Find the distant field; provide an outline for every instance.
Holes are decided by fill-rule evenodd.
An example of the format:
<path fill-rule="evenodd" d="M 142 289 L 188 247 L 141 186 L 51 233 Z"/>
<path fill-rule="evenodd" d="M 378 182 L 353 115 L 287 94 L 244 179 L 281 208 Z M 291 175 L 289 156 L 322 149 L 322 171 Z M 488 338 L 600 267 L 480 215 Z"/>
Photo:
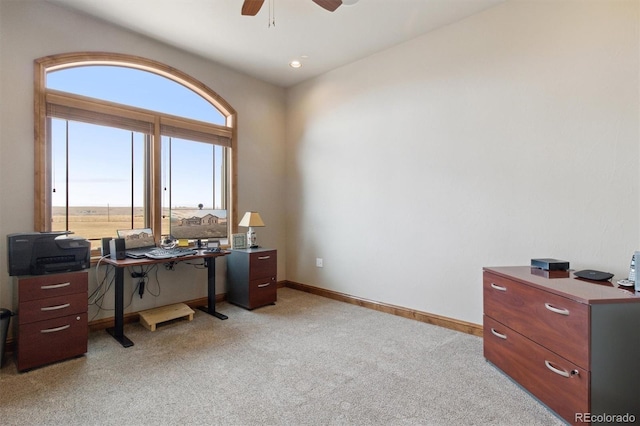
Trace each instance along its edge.
<path fill-rule="evenodd" d="M 83 237 L 92 240 L 92 246 L 99 247 L 101 237 L 115 237 L 117 229 L 127 229 L 131 228 L 131 212 L 130 208 L 122 207 L 69 207 L 69 229 L 77 236 Z M 65 211 L 64 207 L 52 207 L 52 231 L 59 231 L 65 229 Z M 134 227 L 143 227 L 143 208 L 134 209 Z M 170 224 L 167 218 L 167 226 Z"/>
<path fill-rule="evenodd" d="M 74 232 L 74 235 L 86 238 L 92 240 L 92 246 L 97 248 L 100 244 L 100 239 L 104 237 L 115 237 L 117 229 L 128 229 L 132 228 L 131 208 L 123 207 L 69 207 L 69 229 Z M 65 215 L 65 211 L 64 207 L 52 207 L 52 230 L 57 231 L 64 230 L 65 226 L 64 219 Z M 133 224 L 133 228 L 140 228 L 144 227 L 143 215 L 144 213 L 143 208 L 134 208 Z M 170 219 L 167 211 L 162 221 L 162 229 L 166 230 L 170 229 Z M 210 237 L 220 237 L 226 235 L 226 224 L 219 224 L 220 231 Z M 194 236 L 199 236 L 197 230 L 193 228 Z"/>

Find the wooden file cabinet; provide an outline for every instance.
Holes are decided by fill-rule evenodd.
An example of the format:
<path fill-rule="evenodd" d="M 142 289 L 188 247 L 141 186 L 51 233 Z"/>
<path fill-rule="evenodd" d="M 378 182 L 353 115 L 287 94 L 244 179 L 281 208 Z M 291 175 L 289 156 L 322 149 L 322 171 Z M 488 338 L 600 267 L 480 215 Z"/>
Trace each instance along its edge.
<path fill-rule="evenodd" d="M 17 287 L 14 292 L 17 296 L 17 332 L 16 365 L 18 370 L 22 371 L 81 355 L 87 352 L 88 332 L 88 272 L 73 272 L 38 276 L 23 276 L 16 279 Z"/>
<path fill-rule="evenodd" d="M 543 271 L 526 267 L 501 267 L 497 268 L 484 268 L 483 276 L 484 316 L 484 356 L 562 418 L 572 424 L 585 424 L 584 416 L 615 415 L 632 415 L 640 419 L 640 296 L 607 282 L 603 284 L 574 278 L 569 272 Z"/>
<path fill-rule="evenodd" d="M 277 298 L 277 250 L 257 248 L 255 249 L 234 249 L 227 257 L 227 300 L 232 303 L 248 309 L 254 309 L 266 305 L 275 303 Z"/>

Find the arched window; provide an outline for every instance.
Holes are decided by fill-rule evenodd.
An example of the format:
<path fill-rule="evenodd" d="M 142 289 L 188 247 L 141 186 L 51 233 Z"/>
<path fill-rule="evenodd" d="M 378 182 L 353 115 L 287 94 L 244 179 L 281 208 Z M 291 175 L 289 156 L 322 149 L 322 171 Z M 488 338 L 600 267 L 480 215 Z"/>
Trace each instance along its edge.
<path fill-rule="evenodd" d="M 197 239 L 206 238 L 225 239 L 236 230 L 237 217 L 234 187 L 236 166 L 235 145 L 235 111 L 213 91 L 195 79 L 163 64 L 139 57 L 107 53 L 81 53 L 50 56 L 36 60 L 35 111 L 35 229 L 39 231 L 70 231 L 91 240 L 96 253 L 102 237 L 114 237 L 117 229 L 152 228 L 156 240 L 171 233 L 180 238 Z"/>

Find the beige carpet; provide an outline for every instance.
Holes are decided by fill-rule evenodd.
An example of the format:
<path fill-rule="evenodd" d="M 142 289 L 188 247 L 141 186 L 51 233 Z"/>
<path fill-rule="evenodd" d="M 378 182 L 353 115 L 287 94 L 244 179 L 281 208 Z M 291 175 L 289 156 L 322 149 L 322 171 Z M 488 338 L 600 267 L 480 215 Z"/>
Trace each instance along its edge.
<path fill-rule="evenodd" d="M 548 410 L 483 359 L 481 338 L 289 289 L 278 289 L 278 304 L 248 311 L 223 302 L 216 307 L 230 318 L 223 322 L 197 310 L 193 321 L 178 320 L 151 332 L 137 324 L 126 325 L 125 333 L 136 345 L 125 350 L 105 332 L 90 333 L 89 350 L 86 356 L 20 374 L 16 372 L 13 361 L 7 362 L 0 372 L 0 425 L 437 425 L 559 425 L 564 424 Z"/>

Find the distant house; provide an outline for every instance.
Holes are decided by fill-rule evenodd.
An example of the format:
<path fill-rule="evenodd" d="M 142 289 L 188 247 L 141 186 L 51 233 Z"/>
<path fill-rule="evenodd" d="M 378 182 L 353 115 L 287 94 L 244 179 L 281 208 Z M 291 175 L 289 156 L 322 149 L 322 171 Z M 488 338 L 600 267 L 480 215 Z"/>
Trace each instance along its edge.
<path fill-rule="evenodd" d="M 219 217 L 211 214 L 206 215 L 202 217 L 195 216 L 188 218 L 184 218 L 180 220 L 180 226 L 195 226 L 210 225 L 217 224 L 221 221 Z"/>
<path fill-rule="evenodd" d="M 216 216 L 211 214 L 208 214 L 202 217 L 201 225 L 209 225 L 218 224 L 219 222 L 219 217 Z"/>
<path fill-rule="evenodd" d="M 188 218 L 182 218 L 180 221 L 180 226 L 195 226 L 200 225 L 200 218 L 195 216 Z"/>
<path fill-rule="evenodd" d="M 139 232 L 141 233 L 127 235 L 126 238 L 128 240 L 142 240 L 150 238 L 152 238 L 152 234 L 145 232 Z"/>

